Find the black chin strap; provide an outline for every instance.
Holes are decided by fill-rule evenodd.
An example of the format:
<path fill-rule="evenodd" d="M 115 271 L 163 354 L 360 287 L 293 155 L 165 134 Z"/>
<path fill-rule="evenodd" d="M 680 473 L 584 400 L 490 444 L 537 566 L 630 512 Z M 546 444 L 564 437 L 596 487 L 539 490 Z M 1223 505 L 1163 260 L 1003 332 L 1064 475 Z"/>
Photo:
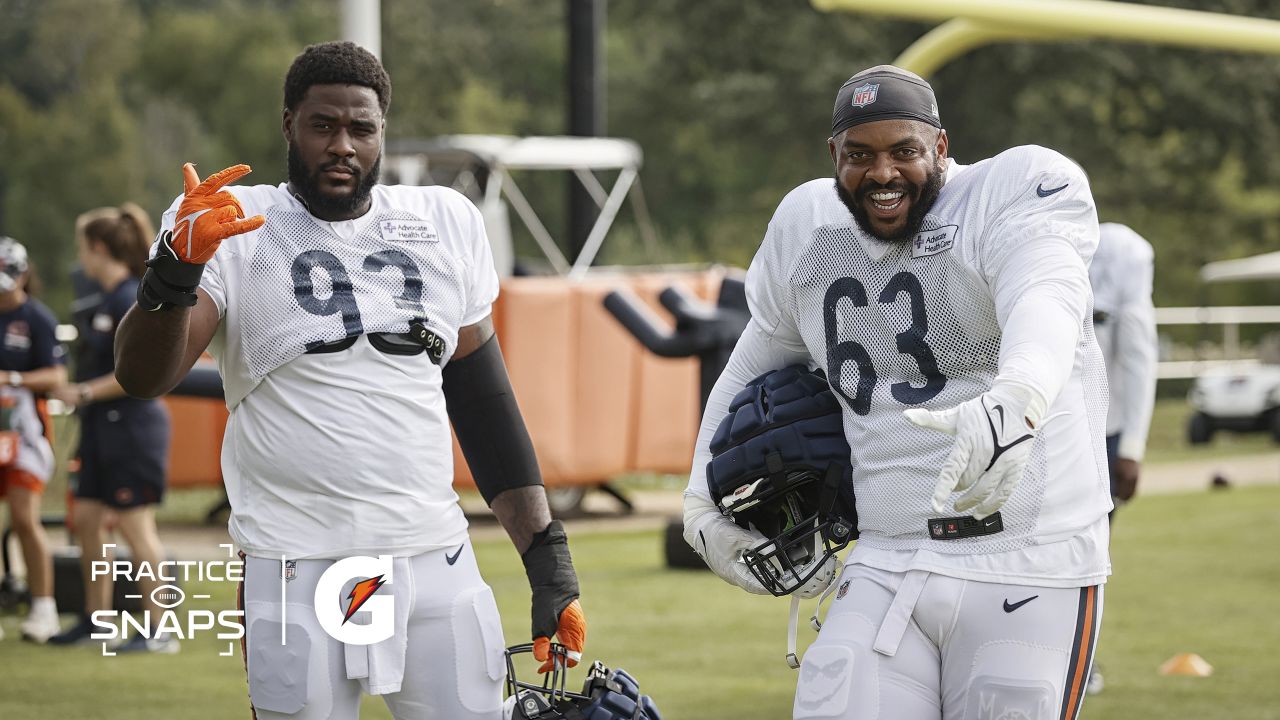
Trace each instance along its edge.
<path fill-rule="evenodd" d="M 778 452 L 774 451 L 769 453 L 765 458 L 766 470 L 772 486 L 775 492 L 783 492 L 786 488 L 786 473 L 781 456 Z"/>
<path fill-rule="evenodd" d="M 839 484 L 843 477 L 843 470 L 836 463 L 830 463 L 825 473 L 818 505 L 819 518 L 824 519 L 829 516 L 834 507 L 839 490 Z"/>
<path fill-rule="evenodd" d="M 833 511 L 840 491 L 840 483 L 844 481 L 843 469 L 837 464 L 833 462 L 828 465 L 824 478 L 818 505 L 818 522 L 831 521 L 831 532 L 836 541 L 844 541 L 848 539 L 854 528 L 848 526 L 852 519 L 835 516 Z"/>

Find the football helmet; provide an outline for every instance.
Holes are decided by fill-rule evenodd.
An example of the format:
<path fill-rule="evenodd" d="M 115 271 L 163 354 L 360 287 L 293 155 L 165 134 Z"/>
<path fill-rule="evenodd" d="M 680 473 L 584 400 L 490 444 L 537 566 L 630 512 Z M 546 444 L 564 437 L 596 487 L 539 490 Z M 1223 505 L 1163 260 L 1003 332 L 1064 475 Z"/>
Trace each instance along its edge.
<path fill-rule="evenodd" d="M 28 253 L 24 246 L 12 238 L 0 235 L 0 292 L 9 292 L 18 287 L 19 278 L 28 270 Z"/>
<path fill-rule="evenodd" d="M 857 514 L 853 496 L 851 451 L 844 434 L 842 409 L 829 387 L 825 375 L 802 366 L 792 366 L 758 376 L 734 397 L 709 446 L 714 458 L 707 465 L 709 493 L 721 512 L 743 527 L 760 533 L 765 540 L 743 552 L 743 561 L 758 581 L 775 596 L 783 596 L 804 588 L 821 570 L 834 578 L 828 565 L 857 535 Z"/>
<path fill-rule="evenodd" d="M 511 646 L 506 651 L 507 675 L 506 683 L 507 697 L 504 706 L 504 717 L 508 720 L 661 720 L 661 716 L 650 697 L 639 693 L 638 682 L 623 669 L 611 671 L 598 660 L 590 666 L 581 693 L 566 690 L 567 672 L 563 661 L 555 663 L 555 668 L 544 675 L 540 685 L 517 680 L 513 656 L 533 652 L 533 643 Z M 557 643 L 552 643 L 550 649 L 552 657 L 565 658 L 568 649 Z"/>

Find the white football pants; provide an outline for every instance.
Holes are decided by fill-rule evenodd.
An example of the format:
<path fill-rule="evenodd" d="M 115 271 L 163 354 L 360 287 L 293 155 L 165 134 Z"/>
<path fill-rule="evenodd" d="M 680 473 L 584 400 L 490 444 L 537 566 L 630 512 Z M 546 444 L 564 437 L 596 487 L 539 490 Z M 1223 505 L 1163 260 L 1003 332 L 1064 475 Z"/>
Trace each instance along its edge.
<path fill-rule="evenodd" d="M 849 564 L 838 581 L 822 630 L 802 660 L 793 711 L 795 719 L 866 720 L 995 720 L 1007 717 L 1022 720 L 1076 720 L 1084 694 L 1102 617 L 1102 587 L 1052 588 L 967 581 L 920 571 L 897 573 Z"/>
<path fill-rule="evenodd" d="M 241 595 L 246 631 L 245 652 L 251 702 L 258 720 L 351 720 L 358 717 L 362 691 L 382 696 L 396 720 L 498 720 L 502 715 L 502 686 L 505 675 L 504 640 L 494 596 L 479 574 L 470 543 L 394 560 L 390 582 L 376 590 L 367 602 L 383 599 L 382 609 L 354 613 L 351 624 L 369 624 L 373 612 L 383 612 L 390 597 L 394 631 L 390 638 L 366 646 L 337 641 L 322 627 L 315 609 L 317 583 L 335 560 L 301 560 L 282 562 L 281 558 L 246 557 Z M 351 593 L 360 576 L 344 580 L 340 591 L 333 593 L 331 612 L 341 621 L 352 600 Z"/>

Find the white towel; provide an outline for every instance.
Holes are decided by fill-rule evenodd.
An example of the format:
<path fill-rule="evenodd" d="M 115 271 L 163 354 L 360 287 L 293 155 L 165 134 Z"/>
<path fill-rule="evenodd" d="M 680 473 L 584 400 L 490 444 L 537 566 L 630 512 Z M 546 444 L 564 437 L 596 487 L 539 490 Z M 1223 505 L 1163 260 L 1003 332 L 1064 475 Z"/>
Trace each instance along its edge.
<path fill-rule="evenodd" d="M 400 691 L 405 669 L 408 637 L 407 628 L 408 620 L 413 610 L 413 581 L 408 558 L 398 558 L 393 559 L 393 582 L 388 585 L 394 600 L 394 632 L 390 638 L 370 645 L 344 644 L 347 678 L 359 681 L 364 692 L 371 695 L 391 694 Z"/>

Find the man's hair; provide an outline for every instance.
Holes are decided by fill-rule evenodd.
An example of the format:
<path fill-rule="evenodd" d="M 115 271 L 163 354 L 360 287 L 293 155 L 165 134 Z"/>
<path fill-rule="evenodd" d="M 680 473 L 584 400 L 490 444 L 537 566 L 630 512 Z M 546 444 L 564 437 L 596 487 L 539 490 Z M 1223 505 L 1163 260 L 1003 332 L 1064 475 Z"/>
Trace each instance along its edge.
<path fill-rule="evenodd" d="M 367 50 L 349 41 L 333 41 L 309 46 L 295 58 L 286 76 L 284 88 L 284 105 L 287 110 L 295 110 L 311 86 L 328 84 L 364 86 L 373 89 L 377 95 L 381 111 L 385 116 L 391 97 L 391 85 L 389 77 L 379 60 Z"/>

